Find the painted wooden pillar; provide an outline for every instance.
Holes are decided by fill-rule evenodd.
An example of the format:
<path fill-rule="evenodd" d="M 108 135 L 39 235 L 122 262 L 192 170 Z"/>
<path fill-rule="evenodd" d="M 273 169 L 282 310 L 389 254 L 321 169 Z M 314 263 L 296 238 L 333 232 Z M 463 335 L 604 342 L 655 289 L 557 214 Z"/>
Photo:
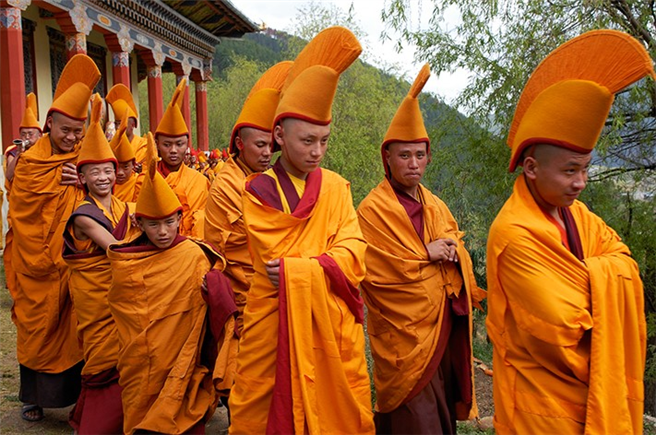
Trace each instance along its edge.
<path fill-rule="evenodd" d="M 197 144 L 198 149 L 202 151 L 209 151 L 209 129 L 208 118 L 207 95 L 207 82 L 203 81 L 195 81 L 196 122 Z"/>
<path fill-rule="evenodd" d="M 60 12 L 55 14 L 56 20 L 65 36 L 67 55 L 68 60 L 76 54 L 87 54 L 87 43 L 86 39 L 92 29 L 93 24 L 87 14 L 87 9 L 83 2 L 76 2 L 74 8 L 67 12 Z"/>
<path fill-rule="evenodd" d="M 2 2 L 0 6 L 0 112 L 2 121 L 2 147 L 3 151 L 12 144 L 13 139 L 17 138 L 19 133 L 19 127 L 25 107 L 25 88 L 22 25 L 21 20 L 22 16 L 21 9 L 25 9 L 27 5 L 23 8 L 10 6 L 13 2 L 6 3 Z"/>
<path fill-rule="evenodd" d="M 154 134 L 163 116 L 164 111 L 163 104 L 162 75 L 162 71 L 161 66 L 157 65 L 147 66 L 148 93 L 149 111 L 150 131 Z"/>
<path fill-rule="evenodd" d="M 124 85 L 131 90 L 130 58 L 130 54 L 134 46 L 134 42 L 130 40 L 129 33 L 127 27 L 122 26 L 121 32 L 117 34 L 105 34 L 105 41 L 112 54 L 112 67 L 113 85 L 120 83 Z"/>

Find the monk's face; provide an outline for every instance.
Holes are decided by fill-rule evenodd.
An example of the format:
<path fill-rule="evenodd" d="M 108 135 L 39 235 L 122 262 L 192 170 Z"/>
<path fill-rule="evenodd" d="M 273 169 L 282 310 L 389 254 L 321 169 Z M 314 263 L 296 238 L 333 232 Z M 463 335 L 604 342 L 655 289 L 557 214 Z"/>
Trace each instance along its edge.
<path fill-rule="evenodd" d="M 422 142 L 418 143 L 392 142 L 387 147 L 385 153 L 386 161 L 389 167 L 391 176 L 395 182 L 402 187 L 414 189 L 420 184 L 430 157 L 427 152 L 427 142 Z"/>
<path fill-rule="evenodd" d="M 35 144 L 42 135 L 39 129 L 35 128 L 20 128 L 19 132 L 21 140 L 30 142 L 25 146 L 25 150 L 29 149 L 33 145 Z"/>
<path fill-rule="evenodd" d="M 171 137 L 160 135 L 158 135 L 156 141 L 159 154 L 163 162 L 167 165 L 169 169 L 176 170 L 181 166 L 184 160 L 186 152 L 188 148 L 188 138 L 186 135 L 175 137 Z"/>
<path fill-rule="evenodd" d="M 272 154 L 271 151 L 271 144 L 272 140 L 271 133 L 253 128 L 244 127 L 239 130 L 239 135 L 235 137 L 235 142 L 239 151 L 239 158 L 252 170 L 256 172 L 262 172 L 266 170 L 270 163 Z"/>
<path fill-rule="evenodd" d="M 111 162 L 107 162 L 103 163 L 91 163 L 83 165 L 80 169 L 79 179 L 82 184 L 86 186 L 88 190 L 93 196 L 101 198 L 111 194 L 116 178 L 114 164 Z"/>
<path fill-rule="evenodd" d="M 561 207 L 567 207 L 573 204 L 585 187 L 587 183 L 591 154 L 582 154 L 564 148 L 547 145 L 537 145 L 533 154 L 525 158 L 523 163 L 524 171 L 530 190 L 536 201 L 542 208 L 548 211 Z"/>
<path fill-rule="evenodd" d="M 180 224 L 180 213 L 176 211 L 176 213 L 168 217 L 161 219 L 148 219 L 141 217 L 138 220 L 139 227 L 146 235 L 152 244 L 158 248 L 163 249 L 170 247 L 178 233 L 178 229 Z"/>
<path fill-rule="evenodd" d="M 128 136 L 132 136 L 136 127 L 137 122 L 136 119 L 131 117 L 128 120 L 126 128 L 126 133 Z"/>
<path fill-rule="evenodd" d="M 73 151 L 74 147 L 82 138 L 84 131 L 84 121 L 74 119 L 57 112 L 54 112 L 47 118 L 46 123 L 50 130 L 50 139 L 53 153 L 58 154 L 64 154 Z"/>
<path fill-rule="evenodd" d="M 318 168 L 325 155 L 330 134 L 330 125 L 318 125 L 300 119 L 287 118 L 274 128 L 274 138 L 280 144 L 282 151 L 281 162 L 285 170 L 292 175 L 298 178 L 305 179 L 308 173 L 312 172 Z"/>
<path fill-rule="evenodd" d="M 131 177 L 134 170 L 134 161 L 132 160 L 127 162 L 120 162 L 117 168 L 116 175 L 116 184 L 124 184 Z"/>

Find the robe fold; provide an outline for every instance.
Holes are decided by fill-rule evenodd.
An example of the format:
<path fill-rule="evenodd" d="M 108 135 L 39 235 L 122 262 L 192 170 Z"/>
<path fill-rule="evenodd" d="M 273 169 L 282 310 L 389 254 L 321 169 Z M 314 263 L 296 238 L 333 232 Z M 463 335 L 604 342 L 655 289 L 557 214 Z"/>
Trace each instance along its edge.
<path fill-rule="evenodd" d="M 495 426 L 497 433 L 584 433 L 588 434 L 619 433 L 641 433 L 644 397 L 642 384 L 646 350 L 646 327 L 642 284 L 635 261 L 616 233 L 582 203 L 576 200 L 568 210 L 580 238 L 581 259 L 553 221 L 548 219 L 533 199 L 523 176 L 518 176 L 513 192 L 492 225 L 488 242 L 488 283 L 489 309 L 486 323 L 494 348 L 494 378 Z"/>
<path fill-rule="evenodd" d="M 255 271 L 244 311 L 244 327 L 239 350 L 235 383 L 230 396 L 231 424 L 229 431 L 234 434 L 265 433 L 353 434 L 374 432 L 369 381 L 364 353 L 364 334 L 361 319 L 363 304 L 356 287 L 364 276 L 364 252 L 366 245 L 362 237 L 352 203 L 348 182 L 330 170 L 318 169 L 308 175 L 303 196 L 290 214 L 283 213 L 280 196 L 276 201 L 278 182 L 267 174 L 257 174 L 248 178 L 243 196 L 243 212 Z M 265 262 L 281 258 L 280 290 L 274 288 L 265 270 Z"/>
<path fill-rule="evenodd" d="M 455 405 L 455 418 L 462 420 L 474 418 L 477 414 L 473 383 L 472 324 L 472 306 L 477 304 L 486 294 L 476 285 L 471 259 L 464 246 L 463 235 L 446 204 L 421 185 L 417 186 L 420 203 L 412 199 L 417 205 L 422 204 L 416 223 L 423 222 L 423 228 L 417 228 L 386 178 L 362 201 L 357 212 L 364 237 L 368 244 L 366 255 L 367 274 L 361 286 L 368 309 L 368 330 L 374 362 L 374 378 L 378 412 L 388 413 L 408 402 L 430 383 L 441 361 L 445 348 L 449 346 L 455 369 L 457 390 Z M 426 245 L 440 238 L 451 238 L 457 242 L 458 262 L 430 262 Z M 443 325 L 446 313 L 455 319 Z M 449 298 L 455 307 L 445 304 Z"/>
<path fill-rule="evenodd" d="M 116 323 L 119 341 L 118 369 L 123 390 L 124 432 L 129 435 L 139 431 L 181 434 L 209 420 L 218 402 L 212 379 L 212 361 L 201 361 L 203 340 L 205 336 L 207 307 L 201 289 L 203 278 L 221 258 L 206 245 L 178 236 L 171 247 L 162 250 L 147 244 L 143 234 L 131 244 L 111 245 L 107 254 L 111 263 L 113 279 L 108 296 L 111 311 Z"/>
<path fill-rule="evenodd" d="M 135 157 L 135 162 L 138 164 L 143 164 L 146 158 L 147 152 L 147 138 L 138 136 L 135 134 L 131 143 L 134 151 Z"/>
<path fill-rule="evenodd" d="M 136 202 L 137 198 L 136 192 L 137 192 L 136 188 L 138 176 L 134 171 L 131 176 L 125 183 L 121 184 L 114 184 L 113 196 L 120 200 L 124 202 Z"/>
<path fill-rule="evenodd" d="M 63 163 L 75 163 L 79 150 L 79 145 L 70 153 L 53 155 L 49 137 L 47 133 L 21 156 L 17 164 L 10 196 L 10 210 L 14 234 L 11 261 L 15 274 L 14 304 L 12 308 L 12 317 L 17 329 L 17 356 L 19 363 L 34 371 L 51 374 L 64 372 L 82 360 L 82 350 L 76 334 L 76 317 L 70 300 L 68 282 L 69 274 L 67 266 L 62 258 L 63 234 L 66 222 L 77 202 L 83 198 L 83 192 L 75 186 L 60 185 Z"/>

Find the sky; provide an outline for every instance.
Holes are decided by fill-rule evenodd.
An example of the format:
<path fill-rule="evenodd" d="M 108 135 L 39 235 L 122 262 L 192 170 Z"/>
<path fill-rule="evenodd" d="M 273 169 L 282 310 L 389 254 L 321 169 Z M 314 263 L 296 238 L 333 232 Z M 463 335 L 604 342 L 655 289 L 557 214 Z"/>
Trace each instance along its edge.
<path fill-rule="evenodd" d="M 385 25 L 380 18 L 382 9 L 389 4 L 391 0 L 313 0 L 323 5 L 333 5 L 347 12 L 352 3 L 354 7 L 355 21 L 367 35 L 364 49 L 372 52 L 368 54 L 368 62 L 378 66 L 377 58 L 398 65 L 400 70 L 408 81 L 412 82 L 423 64 L 414 60 L 414 48 L 406 45 L 401 53 L 397 53 L 395 49 L 395 41 L 382 41 L 380 35 L 385 29 Z M 298 10 L 309 3 L 309 0 L 232 0 L 233 5 L 255 24 L 265 23 L 267 27 L 279 30 L 291 32 L 298 14 Z M 459 71 L 454 74 L 443 73 L 436 77 L 431 77 L 425 87 L 424 91 L 432 92 L 448 103 L 452 102 L 467 84 L 468 75 L 466 71 Z M 413 27 L 426 26 L 431 10 L 431 2 L 420 0 L 412 0 L 410 5 Z M 397 39 L 399 34 L 393 34 Z"/>

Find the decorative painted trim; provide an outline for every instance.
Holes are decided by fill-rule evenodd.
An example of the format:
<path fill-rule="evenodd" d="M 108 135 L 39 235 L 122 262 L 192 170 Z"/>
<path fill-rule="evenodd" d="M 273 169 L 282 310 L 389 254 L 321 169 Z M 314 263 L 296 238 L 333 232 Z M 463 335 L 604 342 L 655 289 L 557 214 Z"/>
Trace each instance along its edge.
<path fill-rule="evenodd" d="M 124 23 L 120 23 L 120 30 L 117 34 L 118 40 L 123 52 L 129 53 L 133 51 L 134 45 L 134 41 L 130 38 L 129 29 Z"/>
<path fill-rule="evenodd" d="M 204 82 L 212 79 L 212 60 L 211 58 L 207 58 L 203 60 L 203 65 L 201 71 L 201 76 Z"/>
<path fill-rule="evenodd" d="M 180 83 L 182 79 L 186 79 L 186 85 L 188 88 L 189 84 L 189 76 L 185 74 L 181 75 L 176 75 L 176 86 Z"/>
<path fill-rule="evenodd" d="M 198 81 L 196 82 L 195 83 L 195 88 L 196 92 L 202 92 L 206 93 L 207 91 L 207 82 L 205 81 Z"/>
<path fill-rule="evenodd" d="M 77 31 L 78 32 L 88 36 L 91 31 L 93 26 L 93 22 L 89 18 L 87 11 L 87 7 L 79 0 L 73 0 L 74 5 L 75 5 L 73 9 L 68 12 Z"/>
<path fill-rule="evenodd" d="M 152 50 L 153 59 L 157 65 L 162 66 L 164 62 L 166 57 L 163 52 L 162 48 L 162 44 L 159 42 L 155 42 L 154 47 Z"/>
<path fill-rule="evenodd" d="M 114 67 L 129 68 L 129 53 L 125 52 L 113 52 L 112 55 L 112 63 Z"/>
<path fill-rule="evenodd" d="M 182 61 L 181 65 L 185 76 L 187 77 L 190 75 L 192 68 L 192 67 L 187 58 L 186 58 Z"/>
<path fill-rule="evenodd" d="M 0 29 L 22 30 L 21 15 L 21 10 L 15 6 L 10 8 L 0 8 Z"/>
<path fill-rule="evenodd" d="M 69 52 L 80 53 L 87 53 L 87 45 L 86 36 L 83 32 L 70 35 L 65 35 L 66 41 L 66 47 Z"/>
<path fill-rule="evenodd" d="M 7 3 L 11 6 L 21 9 L 24 12 L 31 3 L 31 0 L 7 0 Z"/>
<path fill-rule="evenodd" d="M 147 67 L 147 72 L 148 78 L 152 78 L 154 79 L 163 77 L 162 76 L 162 71 L 161 66 L 157 65 L 153 66 L 151 66 Z"/>

